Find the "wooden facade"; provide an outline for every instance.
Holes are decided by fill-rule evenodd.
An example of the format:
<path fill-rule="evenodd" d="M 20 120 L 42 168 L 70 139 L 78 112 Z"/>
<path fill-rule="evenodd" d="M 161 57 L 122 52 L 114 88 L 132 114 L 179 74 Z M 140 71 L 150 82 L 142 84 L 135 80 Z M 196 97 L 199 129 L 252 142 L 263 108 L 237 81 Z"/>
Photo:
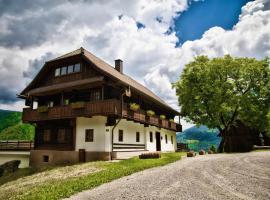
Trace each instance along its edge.
<path fill-rule="evenodd" d="M 164 102 L 149 90 L 132 79 L 123 74 L 122 71 L 118 71 L 93 55 L 82 48 L 53 60 L 46 62 L 42 69 L 30 84 L 20 93 L 20 98 L 25 99 L 27 108 L 23 108 L 23 122 L 36 123 L 35 149 L 45 149 L 74 150 L 76 118 L 80 117 L 107 116 L 107 125 L 114 126 L 117 119 L 123 118 L 148 126 L 154 126 L 174 131 L 181 131 L 181 125 L 167 120 L 175 117 L 179 113 L 171 108 Z M 131 111 L 128 104 L 132 102 L 139 104 L 141 108 L 137 111 Z M 147 117 L 146 110 L 153 110 L 156 115 Z M 127 96 L 123 95 L 127 88 L 131 90 L 131 96 Z M 160 119 L 159 115 L 165 115 L 167 119 Z M 34 108 L 35 102 L 39 107 Z"/>

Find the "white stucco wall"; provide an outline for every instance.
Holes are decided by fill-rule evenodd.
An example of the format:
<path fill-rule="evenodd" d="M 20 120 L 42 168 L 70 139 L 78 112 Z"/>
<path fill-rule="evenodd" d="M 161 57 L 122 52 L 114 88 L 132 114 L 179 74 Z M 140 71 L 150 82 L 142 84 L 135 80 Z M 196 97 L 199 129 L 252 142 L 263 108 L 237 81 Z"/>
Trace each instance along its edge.
<path fill-rule="evenodd" d="M 80 149 L 84 149 L 87 151 L 102 151 L 100 152 L 108 151 L 110 150 L 108 145 L 110 144 L 110 131 L 106 132 L 106 128 L 105 125 L 106 121 L 106 117 L 100 116 L 94 116 L 96 117 L 88 118 L 80 117 L 76 119 L 76 152 Z M 92 142 L 85 142 L 85 130 L 87 129 L 94 129 L 94 141 Z"/>
<path fill-rule="evenodd" d="M 19 168 L 24 168 L 29 167 L 29 162 L 30 152 L 16 151 L 0 151 L 0 165 L 5 163 L 6 162 L 14 160 L 20 160 L 21 162 L 19 166 Z"/>
<path fill-rule="evenodd" d="M 144 127 L 144 125 L 139 123 L 135 123 L 132 121 L 127 121 L 126 119 L 122 119 L 119 123 L 114 130 L 114 143 L 133 144 L 145 144 L 146 150 L 151 151 L 156 151 L 156 132 L 160 132 L 162 138 L 161 143 L 161 151 L 176 151 L 176 132 L 164 129 L 160 129 L 154 126 Z M 79 117 L 76 121 L 76 152 L 80 149 L 84 149 L 87 151 L 104 151 L 108 152 L 111 151 L 111 134 L 113 126 L 105 126 L 106 122 L 106 117 L 100 116 L 94 116 L 96 117 L 89 118 Z M 85 129 L 94 129 L 94 142 L 85 142 Z M 118 140 L 118 136 L 119 130 L 123 130 L 123 140 L 122 142 Z M 136 132 L 140 132 L 140 141 L 136 143 Z M 150 130 L 153 134 L 153 142 L 150 142 Z M 166 145 L 165 138 L 166 133 L 169 140 Z M 173 136 L 174 143 L 172 145 L 171 141 L 171 136 Z"/>
<path fill-rule="evenodd" d="M 145 130 L 144 125 L 139 123 L 135 123 L 132 121 L 127 121 L 126 119 L 122 119 L 118 125 L 116 127 L 114 131 L 114 143 L 118 143 L 137 144 L 145 144 Z M 119 130 L 123 130 L 123 142 L 120 142 L 118 139 L 118 134 Z M 136 132 L 139 132 L 140 134 L 140 141 L 138 142 L 136 142 Z"/>

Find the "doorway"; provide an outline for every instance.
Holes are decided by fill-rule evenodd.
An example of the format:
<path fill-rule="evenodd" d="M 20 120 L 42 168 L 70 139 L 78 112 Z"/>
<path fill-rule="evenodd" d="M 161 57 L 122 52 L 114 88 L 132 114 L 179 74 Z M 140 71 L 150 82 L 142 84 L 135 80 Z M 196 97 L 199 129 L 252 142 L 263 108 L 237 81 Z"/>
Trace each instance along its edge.
<path fill-rule="evenodd" d="M 160 136 L 160 132 L 156 132 L 156 151 L 161 151 L 161 141 L 160 138 L 161 140 Z"/>

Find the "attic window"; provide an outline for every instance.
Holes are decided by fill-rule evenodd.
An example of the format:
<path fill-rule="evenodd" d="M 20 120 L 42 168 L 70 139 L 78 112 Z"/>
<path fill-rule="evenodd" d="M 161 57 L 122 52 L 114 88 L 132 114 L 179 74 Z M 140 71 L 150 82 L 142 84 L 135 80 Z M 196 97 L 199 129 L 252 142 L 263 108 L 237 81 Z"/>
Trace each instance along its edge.
<path fill-rule="evenodd" d="M 62 67 L 61 70 L 61 75 L 66 75 L 67 73 L 67 67 Z"/>
<path fill-rule="evenodd" d="M 79 63 L 78 63 L 74 65 L 74 72 L 80 72 L 81 71 L 81 67 Z"/>
<path fill-rule="evenodd" d="M 57 68 L 55 71 L 55 76 L 60 76 L 60 68 Z"/>

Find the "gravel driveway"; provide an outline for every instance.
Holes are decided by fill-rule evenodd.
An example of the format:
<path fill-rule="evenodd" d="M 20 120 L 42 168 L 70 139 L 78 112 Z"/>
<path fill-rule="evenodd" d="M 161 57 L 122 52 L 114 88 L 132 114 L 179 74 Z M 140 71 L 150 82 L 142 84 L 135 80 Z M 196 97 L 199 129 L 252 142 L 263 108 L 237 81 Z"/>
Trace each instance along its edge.
<path fill-rule="evenodd" d="M 100 186 L 94 189 L 82 192 L 69 199 L 89 199 L 93 200 L 96 199 L 100 200 L 113 199 L 169 199 L 215 199 L 219 200 L 226 199 L 246 199 L 250 200 L 257 199 L 261 199 L 270 200 L 270 152 L 251 152 L 253 153 L 231 154 L 223 154 L 200 156 L 193 158 L 187 158 L 165 166 L 146 170 L 114 181 Z"/>

